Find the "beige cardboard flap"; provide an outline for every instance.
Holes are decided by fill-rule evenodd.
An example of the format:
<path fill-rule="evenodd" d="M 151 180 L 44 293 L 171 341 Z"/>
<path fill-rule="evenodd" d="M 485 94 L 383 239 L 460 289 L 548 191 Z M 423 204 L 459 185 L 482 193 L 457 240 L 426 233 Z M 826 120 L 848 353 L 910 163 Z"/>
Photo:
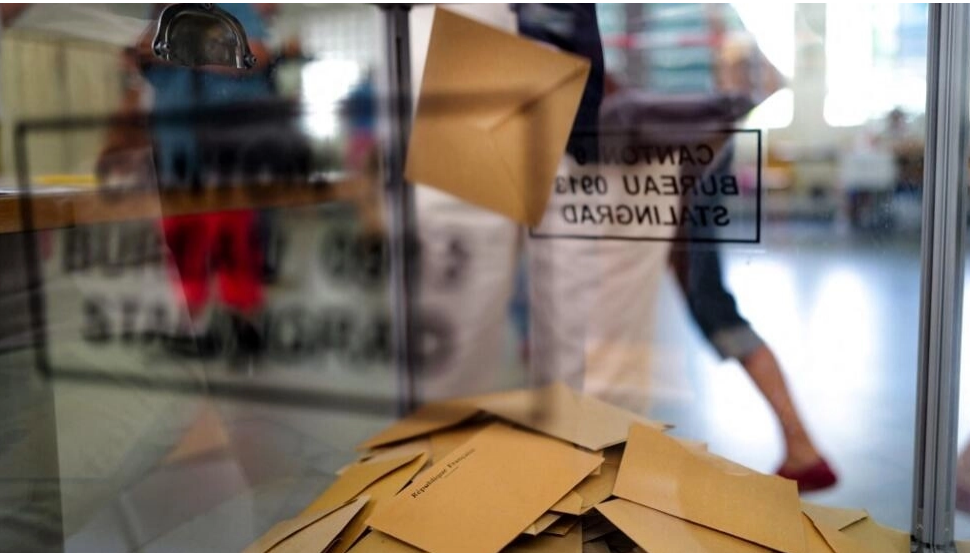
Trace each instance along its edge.
<path fill-rule="evenodd" d="M 350 550 L 351 553 L 424 553 L 419 549 L 411 546 L 392 537 L 377 531 L 371 531 L 354 545 Z"/>
<path fill-rule="evenodd" d="M 604 461 L 599 475 L 592 475 L 583 480 L 575 490 L 583 499 L 582 511 L 585 512 L 607 499 L 612 495 L 619 468 L 618 466 Z"/>
<path fill-rule="evenodd" d="M 423 453 L 431 455 L 431 445 L 429 437 L 419 437 L 407 441 L 399 442 L 387 446 L 383 446 L 367 451 L 361 455 L 357 462 L 370 462 L 381 461 L 399 457 L 408 454 L 413 454 L 415 455 Z M 343 469 L 337 473 L 342 474 Z M 349 466 L 357 463 L 351 463 Z"/>
<path fill-rule="evenodd" d="M 807 515 L 803 515 L 802 519 L 806 538 L 807 553 L 836 553 L 828 544 L 821 533 Z"/>
<path fill-rule="evenodd" d="M 563 154 L 589 71 L 589 62 L 583 58 L 563 53 L 439 8 L 435 12 L 416 112 L 409 142 L 405 173 L 407 181 L 429 185 L 524 224 L 536 225 L 542 217 L 558 163 Z"/>
<path fill-rule="evenodd" d="M 432 462 L 436 463 L 455 449 L 468 441 L 491 424 L 491 422 L 474 422 L 434 433 L 429 436 L 432 455 Z"/>
<path fill-rule="evenodd" d="M 511 542 L 521 532 L 544 513 L 603 461 L 600 457 L 580 451 L 557 440 L 496 424 L 484 430 L 436 464 L 371 518 L 373 528 L 432 553 L 494 553 Z"/>
<path fill-rule="evenodd" d="M 415 412 L 395 423 L 386 429 L 359 445 L 358 450 L 370 449 L 421 436 L 456 425 L 472 417 L 478 412 L 477 408 L 460 399 L 440 402 L 430 403 L 419 408 Z"/>
<path fill-rule="evenodd" d="M 335 506 L 350 500 L 360 494 L 369 486 L 383 477 L 422 456 L 422 454 L 404 453 L 401 456 L 385 460 L 359 463 L 346 467 L 333 484 L 312 502 L 304 511 L 306 513 L 330 510 Z"/>
<path fill-rule="evenodd" d="M 824 506 L 804 501 L 801 504 L 802 511 L 813 520 L 834 528 L 840 530 L 845 528 L 868 517 L 868 513 L 864 510 L 858 509 L 849 509 Z"/>
<path fill-rule="evenodd" d="M 370 500 L 366 495 L 355 500 L 338 506 L 328 511 L 317 511 L 278 523 L 254 543 L 245 549 L 242 553 L 303 553 L 313 551 L 312 547 L 316 547 L 316 553 L 326 550 L 339 534 Z M 308 548 L 309 543 L 314 545 Z"/>
<path fill-rule="evenodd" d="M 370 517 L 381 508 L 406 486 L 425 464 L 427 456 L 423 454 L 414 460 L 380 479 L 365 489 L 363 493 L 370 497 L 370 500 L 357 517 L 352 520 L 341 533 L 338 542 L 326 553 L 345 553 L 360 537 L 367 529 Z"/>
<path fill-rule="evenodd" d="M 582 553 L 583 549 L 582 532 L 581 525 L 575 525 L 568 533 L 563 536 L 556 536 L 544 535 L 532 538 L 526 538 L 518 540 L 503 550 L 505 553 Z"/>
<path fill-rule="evenodd" d="M 542 532 L 546 534 L 557 536 L 565 536 L 575 528 L 579 524 L 580 520 L 578 516 L 564 515 Z"/>
<path fill-rule="evenodd" d="M 885 549 L 879 546 L 877 542 L 869 541 L 864 541 L 844 533 L 833 527 L 817 521 L 813 520 L 813 524 L 825 540 L 830 548 L 836 553 L 891 553 L 892 549 Z"/>
<path fill-rule="evenodd" d="M 871 518 L 865 518 L 842 529 L 842 533 L 868 545 L 873 550 L 882 553 L 908 553 L 910 545 L 910 537 L 908 533 L 881 525 Z"/>
<path fill-rule="evenodd" d="M 525 529 L 522 533 L 531 536 L 537 536 L 546 530 L 558 521 L 563 515 L 552 512 L 547 512 L 542 515 L 534 522 Z"/>
<path fill-rule="evenodd" d="M 614 495 L 689 521 L 786 553 L 803 553 L 805 546 L 799 498 L 795 482 L 778 477 L 737 470 L 711 460 L 705 455 L 688 449 L 676 440 L 653 428 L 634 424 L 631 430 L 614 489 Z"/>
<path fill-rule="evenodd" d="M 498 393 L 471 399 L 481 410 L 523 426 L 578 445 L 591 450 L 597 451 L 626 441 L 631 424 L 635 423 L 656 428 L 664 428 L 663 424 L 645 419 L 635 414 L 588 396 L 581 395 L 564 384 L 557 382 L 542 388 Z"/>
<path fill-rule="evenodd" d="M 681 553 L 685 552 L 702 553 L 769 553 L 769 549 L 724 533 L 705 527 L 623 499 L 616 499 L 597 506 L 597 510 L 605 516 L 625 534 L 642 548 L 652 553 Z"/>
<path fill-rule="evenodd" d="M 550 511 L 562 514 L 577 515 L 582 514 L 584 501 L 582 496 L 574 491 L 571 491 L 550 508 Z"/>

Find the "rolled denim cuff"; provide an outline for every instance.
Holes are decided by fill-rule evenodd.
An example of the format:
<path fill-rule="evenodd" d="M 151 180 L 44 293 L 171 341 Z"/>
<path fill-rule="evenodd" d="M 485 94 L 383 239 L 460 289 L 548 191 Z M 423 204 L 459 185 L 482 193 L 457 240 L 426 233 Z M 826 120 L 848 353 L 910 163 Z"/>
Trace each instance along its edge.
<path fill-rule="evenodd" d="M 744 324 L 717 331 L 710 337 L 710 341 L 719 355 L 724 359 L 732 358 L 740 360 L 748 355 L 766 343 L 749 325 Z"/>

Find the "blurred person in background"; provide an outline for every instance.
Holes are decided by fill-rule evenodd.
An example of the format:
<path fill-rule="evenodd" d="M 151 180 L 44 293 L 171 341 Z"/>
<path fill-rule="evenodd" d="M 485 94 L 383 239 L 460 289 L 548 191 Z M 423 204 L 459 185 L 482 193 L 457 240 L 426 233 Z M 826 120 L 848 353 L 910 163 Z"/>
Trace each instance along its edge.
<path fill-rule="evenodd" d="M 619 243 L 607 240 L 528 240 L 529 261 L 531 366 L 540 378 L 564 378 L 571 385 L 638 412 L 646 406 L 649 339 L 653 332 L 653 309 L 663 265 L 650 260 L 669 252 L 692 316 L 710 342 L 723 357 L 737 359 L 770 406 L 781 426 L 785 449 L 777 474 L 796 481 L 801 491 L 820 490 L 834 485 L 838 478 L 815 445 L 795 407 L 776 356 L 738 311 L 736 301 L 723 283 L 719 252 L 710 246 L 699 247 L 688 235 L 687 247 L 671 250 L 668 244 Z M 591 129 L 631 129 L 671 122 L 663 118 L 664 102 L 657 94 L 676 98 L 682 123 L 702 125 L 710 123 L 711 112 L 723 111 L 725 117 L 715 123 L 733 123 L 781 85 L 781 77 L 763 56 L 730 5 L 704 6 L 710 28 L 707 45 L 718 59 L 707 89 L 668 91 L 663 77 L 620 95 L 616 89 L 604 90 L 603 54 L 595 10 L 573 5 L 532 5 L 519 8 L 520 33 L 592 60 L 592 68 L 567 151 L 571 155 Z M 726 145 L 713 172 L 726 172 L 731 166 L 732 148 Z M 730 95 L 727 108 L 711 107 L 708 94 Z M 586 144 L 587 151 L 596 151 L 596 145 Z M 638 41 L 622 40 L 621 44 L 632 45 Z"/>
<path fill-rule="evenodd" d="M 260 144 L 272 140 L 275 129 L 263 119 L 251 124 L 229 123 L 219 109 L 241 110 L 269 106 L 276 95 L 269 73 L 270 54 L 264 43 L 267 36 L 265 18 L 273 14 L 276 6 L 261 4 L 217 4 L 244 27 L 250 49 L 256 58 L 256 65 L 248 70 L 217 66 L 187 67 L 161 60 L 152 50 L 153 29 L 148 30 L 137 45 L 127 52 L 125 63 L 133 71 L 122 111 L 133 114 L 147 108 L 160 116 L 146 134 L 131 126 L 111 128 L 101 158 L 110 161 L 125 158 L 113 154 L 130 150 L 134 144 L 147 144 L 154 153 L 155 176 L 161 190 L 198 190 L 211 186 L 250 184 L 264 168 Z M 256 321 L 264 301 L 263 278 L 265 270 L 259 211 L 250 208 L 228 211 L 168 216 L 162 219 L 163 236 L 168 247 L 172 281 L 189 314 L 190 328 L 183 328 L 165 342 L 174 351 L 195 355 L 213 355 L 228 347 L 216 329 L 223 316 L 228 319 L 231 350 L 248 356 L 260 353 L 264 342 Z M 117 168 L 104 161 L 98 167 L 103 180 Z M 157 18 L 164 6 L 153 7 L 152 18 Z M 214 287 L 219 302 L 211 302 Z M 208 109 L 217 114 L 208 122 Z M 209 307 L 218 307 L 226 311 L 219 314 Z M 271 171 L 272 177 L 279 178 L 279 171 Z"/>
<path fill-rule="evenodd" d="M 766 58 L 732 6 L 728 4 L 704 5 L 651 6 L 658 14 L 650 23 L 657 27 L 646 31 L 666 32 L 657 42 L 673 45 L 709 49 L 712 60 L 709 74 L 690 66 L 691 78 L 676 79 L 670 67 L 647 67 L 645 82 L 631 85 L 628 124 L 659 122 L 732 125 L 783 85 L 783 77 Z M 736 300 L 723 281 L 721 258 L 716 244 L 700 244 L 688 229 L 684 246 L 671 251 L 671 263 L 692 317 L 707 340 L 723 359 L 736 359 L 766 400 L 781 427 L 784 444 L 784 457 L 777 470 L 778 475 L 797 481 L 800 491 L 827 489 L 837 483 L 837 476 L 817 448 L 795 406 L 776 355 L 739 312 Z M 703 177 L 730 173 L 734 155 L 733 145 L 729 142 Z M 664 113 L 664 102 L 690 103 L 690 98 L 696 99 L 695 116 L 676 113 L 666 120 L 657 118 Z M 653 106 L 651 121 L 636 115 L 637 102 Z M 628 48 L 637 48 L 630 40 L 614 40 Z M 614 95 L 621 92 L 617 83 L 611 80 Z M 719 117 L 711 120 L 712 114 L 721 112 Z"/>

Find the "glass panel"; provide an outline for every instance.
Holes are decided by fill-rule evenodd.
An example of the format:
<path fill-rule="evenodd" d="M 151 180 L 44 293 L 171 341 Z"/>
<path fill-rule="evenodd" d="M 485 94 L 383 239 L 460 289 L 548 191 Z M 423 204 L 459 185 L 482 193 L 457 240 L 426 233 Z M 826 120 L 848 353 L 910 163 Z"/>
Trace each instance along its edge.
<path fill-rule="evenodd" d="M 339 467 L 354 458 L 353 447 L 397 411 L 398 388 L 392 358 L 386 222 L 382 214 L 383 146 L 378 138 L 378 98 L 384 97 L 382 16 L 376 7 L 233 4 L 175 16 L 169 34 L 172 50 L 185 57 L 230 55 L 243 39 L 257 59 L 253 70 L 224 66 L 189 67 L 163 62 L 151 51 L 161 6 L 135 5 L 35 6 L 5 16 L 2 43 L 3 133 L 0 304 L 6 315 L 0 328 L 0 363 L 5 381 L 0 418 L 0 550 L 46 552 L 63 540 L 66 551 L 166 551 L 241 550 L 282 517 L 295 515 L 326 487 Z M 31 199 L 33 235 L 21 234 L 20 201 Z M 234 34 L 221 8 L 241 25 L 246 38 Z M 30 344 L 34 340 L 44 365 L 35 366 Z M 38 303 L 30 304 L 28 283 L 38 288 Z M 28 195 L 18 193 L 18 163 Z"/>
<path fill-rule="evenodd" d="M 670 423 L 688 458 L 726 471 L 701 449 L 761 472 L 797 479 L 807 501 L 867 510 L 873 518 L 844 530 L 851 537 L 905 542 L 909 531 L 918 331 L 927 5 L 743 3 L 731 4 L 453 5 L 449 28 L 432 5 L 408 11 L 410 91 L 392 87 L 382 9 L 360 5 L 142 5 L 0 6 L 0 264 L 0 551 L 241 551 L 275 524 L 303 512 L 360 453 L 354 447 L 390 422 L 404 393 L 395 364 L 395 324 L 411 321 L 408 368 L 419 403 L 558 382 L 647 418 Z M 402 93 L 414 103 L 406 173 L 414 205 L 398 205 L 382 193 L 395 152 L 386 139 Z M 445 443 L 421 440 L 407 444 L 440 461 Z M 540 426 L 562 412 L 541 409 L 515 420 Z M 619 449 L 604 450 L 600 475 L 617 471 Z M 405 243 L 409 267 L 390 266 L 392 244 Z M 612 532 L 609 550 L 632 551 L 631 537 Z M 545 492 L 537 480 L 515 499 L 524 505 Z M 413 213 L 415 226 L 395 227 L 389 213 Z M 586 419 L 557 428 L 564 434 L 588 427 Z M 399 488 L 424 468 L 422 456 Z M 440 479 L 431 475 L 415 498 Z"/>
<path fill-rule="evenodd" d="M 520 33 L 595 60 L 585 99 L 599 109 L 598 145 L 590 142 L 590 113 L 582 102 L 540 222 L 517 234 L 510 219 L 453 197 L 426 205 L 420 200 L 455 185 L 441 181 L 418 187 L 417 225 L 426 244 L 443 238 L 439 226 L 474 237 L 462 257 L 483 268 L 481 282 L 464 281 L 450 299 L 426 281 L 418 299 L 455 312 L 455 332 L 484 337 L 463 342 L 448 360 L 452 396 L 487 391 L 494 386 L 468 358 L 484 362 L 503 347 L 498 333 L 490 340 L 468 321 L 499 321 L 509 301 L 506 282 L 524 267 L 529 310 L 528 338 L 518 337 L 529 354 L 528 378 L 562 380 L 595 396 L 676 426 L 672 434 L 706 443 L 711 451 L 765 473 L 781 472 L 799 479 L 809 500 L 827 505 L 865 509 L 881 524 L 909 533 L 920 275 L 921 181 L 924 123 L 927 10 L 925 5 L 859 6 L 741 3 L 734 5 L 664 4 L 598 4 L 598 26 L 578 7 L 523 7 L 517 14 Z M 494 8 L 474 7 L 460 10 L 471 17 L 509 30 L 514 22 L 498 19 Z M 603 47 L 604 95 L 596 97 L 597 31 Z M 678 155 L 662 162 L 670 146 Z"/>

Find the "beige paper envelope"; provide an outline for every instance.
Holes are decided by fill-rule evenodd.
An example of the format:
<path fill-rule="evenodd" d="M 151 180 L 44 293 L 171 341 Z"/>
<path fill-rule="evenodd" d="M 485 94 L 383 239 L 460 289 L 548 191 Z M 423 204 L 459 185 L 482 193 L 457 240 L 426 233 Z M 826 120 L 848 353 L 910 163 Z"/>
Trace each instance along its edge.
<path fill-rule="evenodd" d="M 562 383 L 557 382 L 541 388 L 499 393 L 468 399 L 482 410 L 525 427 L 578 445 L 591 450 L 597 451 L 626 441 L 631 424 L 640 424 L 663 429 L 663 424 L 652 421 L 589 396 L 581 395 Z"/>
<path fill-rule="evenodd" d="M 910 543 L 910 535 L 906 532 L 883 526 L 871 518 L 866 518 L 841 529 L 842 533 L 870 546 L 872 550 L 881 553 L 905 553 L 909 551 Z"/>
<path fill-rule="evenodd" d="M 806 549 L 807 553 L 836 553 L 828 544 L 821 533 L 808 516 L 803 514 L 802 520 L 806 539 Z"/>
<path fill-rule="evenodd" d="M 582 553 L 583 549 L 582 533 L 582 529 L 581 525 L 575 525 L 572 529 L 563 536 L 556 536 L 544 535 L 532 538 L 520 539 L 501 551 L 507 553 Z"/>
<path fill-rule="evenodd" d="M 558 164 L 563 155 L 590 69 L 589 61 L 504 32 L 438 7 L 433 21 L 427 57 L 407 153 L 405 176 L 408 181 L 432 186 L 478 206 L 500 213 L 518 222 L 534 227 L 542 218 Z"/>
<path fill-rule="evenodd" d="M 597 509 L 625 534 L 642 548 L 652 553 L 681 553 L 685 552 L 700 553 L 769 553 L 769 549 L 716 530 L 699 525 L 623 499 L 617 499 L 598 505 Z"/>
<path fill-rule="evenodd" d="M 631 429 L 615 485 L 614 495 L 689 521 L 786 553 L 802 553 L 805 549 L 799 497 L 795 482 L 746 470 L 732 470 L 728 465 L 716 462 L 707 455 L 689 450 L 674 439 L 655 429 L 635 424 Z"/>
<path fill-rule="evenodd" d="M 559 520 L 563 516 L 560 514 L 547 511 L 521 533 L 531 536 L 537 536 L 549 528 Z"/>
<path fill-rule="evenodd" d="M 591 475 L 582 481 L 575 490 L 583 499 L 581 511 L 585 513 L 598 504 L 606 500 L 612 495 L 619 467 L 608 462 L 603 462 L 600 475 Z"/>
<path fill-rule="evenodd" d="M 456 425 L 472 417 L 478 412 L 477 408 L 462 400 L 449 400 L 424 405 L 408 416 L 393 424 L 373 437 L 358 445 L 357 450 L 371 449 L 421 436 Z"/>
<path fill-rule="evenodd" d="M 372 516 L 370 523 L 373 528 L 432 553 L 494 553 L 509 543 L 602 462 L 601 457 L 580 451 L 557 440 L 496 424 L 480 433 L 446 457 Z"/>
<path fill-rule="evenodd" d="M 380 509 L 408 484 L 425 464 L 427 458 L 426 453 L 422 455 L 405 465 L 381 478 L 366 488 L 363 493 L 371 499 L 361 511 L 359 515 L 352 520 L 341 533 L 338 542 L 326 553 L 345 553 L 360 537 L 367 529 L 370 517 Z"/>
<path fill-rule="evenodd" d="M 245 549 L 242 553 L 310 553 L 316 546 L 316 553 L 326 550 L 342 531 L 367 503 L 370 498 L 362 496 L 356 500 L 339 505 L 332 509 L 303 514 L 295 518 L 283 521 L 275 525 L 255 542 Z"/>
<path fill-rule="evenodd" d="M 887 549 L 883 547 L 877 542 L 870 540 L 862 540 L 844 533 L 834 527 L 812 519 L 813 524 L 831 549 L 836 553 L 892 553 L 892 549 Z M 907 539 L 907 551 L 910 542 Z"/>
<path fill-rule="evenodd" d="M 423 553 L 422 550 L 413 547 L 392 537 L 377 531 L 371 531 L 353 546 L 350 550 L 351 553 Z"/>
<path fill-rule="evenodd" d="M 542 532 L 544 534 L 552 535 L 561 537 L 566 535 L 579 525 L 580 519 L 578 516 L 564 515 L 557 520 L 557 521 Z"/>
<path fill-rule="evenodd" d="M 456 448 L 468 441 L 477 434 L 489 426 L 492 422 L 473 422 L 431 434 L 429 438 L 433 463 L 436 463 Z"/>
<path fill-rule="evenodd" d="M 383 460 L 398 457 L 407 453 L 417 454 L 424 453 L 430 455 L 431 451 L 430 439 L 427 437 L 420 437 L 408 441 L 400 442 L 370 450 L 362 454 L 356 462 L 369 462 Z M 340 474 L 343 469 L 337 473 Z M 351 463 L 349 466 L 356 463 Z"/>
<path fill-rule="evenodd" d="M 326 511 L 353 498 L 362 493 L 370 485 L 392 472 L 419 458 L 423 454 L 405 453 L 398 457 L 380 461 L 358 463 L 347 467 L 328 488 L 305 509 L 303 513 L 311 513 L 315 511 Z"/>
<path fill-rule="evenodd" d="M 582 496 L 574 491 L 568 493 L 554 505 L 549 510 L 556 513 L 572 515 L 579 515 L 583 513 L 583 507 L 584 501 Z"/>
<path fill-rule="evenodd" d="M 834 528 L 840 530 L 845 528 L 868 517 L 868 513 L 864 510 L 858 509 L 848 509 L 824 506 L 808 502 L 803 500 L 801 503 L 802 511 L 813 520 Z"/>

